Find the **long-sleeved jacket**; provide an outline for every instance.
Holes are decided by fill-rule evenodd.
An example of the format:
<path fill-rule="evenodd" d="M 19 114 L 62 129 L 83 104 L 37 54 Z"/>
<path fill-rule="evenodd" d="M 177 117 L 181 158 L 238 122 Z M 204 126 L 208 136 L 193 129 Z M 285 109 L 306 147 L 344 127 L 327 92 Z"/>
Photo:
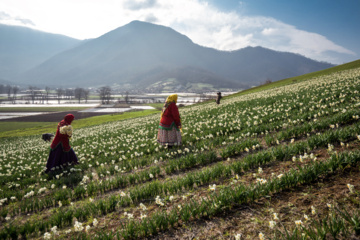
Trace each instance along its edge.
<path fill-rule="evenodd" d="M 56 135 L 55 136 L 50 146 L 52 150 L 56 148 L 59 144 L 61 144 L 64 152 L 66 152 L 70 151 L 71 147 L 69 143 L 69 138 L 71 137 L 66 134 L 61 134 L 60 132 L 60 128 L 64 126 L 70 125 L 74 117 L 72 114 L 69 114 L 65 116 L 64 120 L 60 121 L 57 127 Z"/>
<path fill-rule="evenodd" d="M 160 121 L 159 128 L 165 129 L 166 130 L 170 130 L 174 127 L 176 127 L 178 129 L 182 128 L 181 127 L 181 122 L 179 112 L 175 102 L 169 104 L 163 113 Z"/>

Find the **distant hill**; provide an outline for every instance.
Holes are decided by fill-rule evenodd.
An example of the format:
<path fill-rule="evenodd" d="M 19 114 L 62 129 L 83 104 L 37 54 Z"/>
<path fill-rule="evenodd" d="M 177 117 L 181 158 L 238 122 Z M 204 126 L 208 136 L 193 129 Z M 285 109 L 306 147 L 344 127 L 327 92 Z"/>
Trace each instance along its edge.
<path fill-rule="evenodd" d="M 182 90 L 192 89 L 197 86 L 201 89 L 245 88 L 260 84 L 269 79 L 273 81 L 324 69 L 334 66 L 330 64 L 315 61 L 296 54 L 279 52 L 259 47 L 249 47 L 235 51 L 221 51 L 196 45 L 187 37 L 167 27 L 138 21 L 134 21 L 124 26 L 116 29 L 98 38 L 86 41 L 73 48 L 57 54 L 38 66 L 24 73 L 16 80 L 26 83 L 37 85 L 68 86 L 91 86 L 116 85 L 120 88 L 143 89 L 157 91 L 164 90 L 170 80 L 173 89 Z"/>
<path fill-rule="evenodd" d="M 74 46 L 80 42 L 80 40 L 75 39 L 60 35 L 43 32 L 24 27 L 6 25 L 0 24 L 0 78 L 7 80 L 11 80 L 19 73 L 33 68 L 54 55 Z"/>

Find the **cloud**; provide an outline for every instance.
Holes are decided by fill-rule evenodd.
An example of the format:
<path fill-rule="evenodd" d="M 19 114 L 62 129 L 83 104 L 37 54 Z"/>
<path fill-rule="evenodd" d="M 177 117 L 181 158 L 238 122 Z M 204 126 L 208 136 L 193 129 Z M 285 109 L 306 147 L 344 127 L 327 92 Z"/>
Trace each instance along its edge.
<path fill-rule="evenodd" d="M 10 25 L 14 25 L 27 26 L 27 27 L 31 26 L 35 26 L 35 24 L 29 19 L 22 18 L 18 16 L 13 16 L 6 12 L 2 11 L 0 11 L 0 23 Z"/>
<path fill-rule="evenodd" d="M 269 26 L 265 27 L 262 31 L 260 35 L 256 36 L 256 40 L 259 45 L 277 50 L 298 53 L 305 56 L 315 59 L 332 62 L 337 60 L 332 57 L 330 57 L 329 52 L 334 52 L 339 54 L 352 55 L 356 55 L 355 53 L 341 46 L 336 44 L 325 37 L 319 34 L 305 31 L 297 29 L 296 27 L 279 22 L 277 22 Z"/>
<path fill-rule="evenodd" d="M 142 9 L 151 8 L 156 6 L 157 1 L 155 0 L 126 0 L 123 5 L 124 8 L 127 9 L 134 11 Z"/>
<path fill-rule="evenodd" d="M 328 54 L 331 52 L 341 55 L 357 55 L 348 49 L 335 43 L 323 36 L 319 34 L 298 29 L 294 26 L 282 22 L 273 18 L 259 16 L 253 17 L 242 15 L 238 12 L 225 12 L 218 9 L 204 1 L 190 0 L 176 1 L 158 0 L 158 8 L 150 10 L 156 17 L 159 24 L 169 26 L 186 35 L 196 43 L 208 47 L 229 51 L 236 50 L 249 46 L 260 46 L 276 50 L 297 53 L 316 60 L 337 63 L 342 62 L 337 58 L 333 58 L 334 54 Z"/>

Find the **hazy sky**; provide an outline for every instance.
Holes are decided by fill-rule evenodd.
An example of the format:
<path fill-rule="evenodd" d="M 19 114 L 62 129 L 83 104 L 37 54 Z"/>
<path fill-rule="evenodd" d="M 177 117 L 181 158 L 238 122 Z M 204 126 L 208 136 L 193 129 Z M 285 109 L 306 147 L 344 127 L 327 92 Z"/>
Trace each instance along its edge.
<path fill-rule="evenodd" d="M 261 46 L 275 50 L 293 52 L 314 59 L 338 64 L 360 59 L 360 0 L 205 0 L 0 0 L 0 23 L 26 26 L 48 32 L 57 33 L 79 39 L 96 38 L 116 28 L 135 20 L 145 21 L 170 27 L 181 33 L 186 35 L 197 44 L 222 50 L 235 50 L 248 46 Z"/>

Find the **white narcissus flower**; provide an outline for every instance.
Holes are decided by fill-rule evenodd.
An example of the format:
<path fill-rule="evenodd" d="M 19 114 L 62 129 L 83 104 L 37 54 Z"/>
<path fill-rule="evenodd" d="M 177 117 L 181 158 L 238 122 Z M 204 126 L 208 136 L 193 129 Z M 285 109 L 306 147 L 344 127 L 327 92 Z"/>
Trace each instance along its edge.
<path fill-rule="evenodd" d="M 348 184 L 347 183 L 348 190 L 349 188 L 350 193 L 354 193 L 355 191 L 354 185 Z"/>
<path fill-rule="evenodd" d="M 74 228 L 76 232 L 79 232 L 83 230 L 85 228 L 81 225 L 83 224 L 77 221 L 75 221 Z"/>
<path fill-rule="evenodd" d="M 51 234 L 48 232 L 47 231 L 44 235 L 44 239 L 46 240 L 50 240 L 51 238 Z"/>
<path fill-rule="evenodd" d="M 214 185 L 209 185 L 209 189 L 212 191 L 215 191 L 216 189 L 216 184 L 212 184 Z"/>
<path fill-rule="evenodd" d="M 274 221 L 269 221 L 269 226 L 272 230 L 276 225 L 276 222 Z"/>
<path fill-rule="evenodd" d="M 156 200 L 156 204 L 161 205 L 159 206 L 163 206 L 166 204 L 163 203 L 161 198 L 159 197 L 161 196 L 157 196 L 155 200 Z"/>
<path fill-rule="evenodd" d="M 260 240 L 264 240 L 265 239 L 265 235 L 261 232 L 259 234 L 259 238 Z"/>
<path fill-rule="evenodd" d="M 98 221 L 95 217 L 93 220 L 93 226 L 96 227 L 98 225 Z"/>
<path fill-rule="evenodd" d="M 298 226 L 301 226 L 303 224 L 301 220 L 297 220 L 296 222 L 295 220 L 295 224 Z"/>
<path fill-rule="evenodd" d="M 147 209 L 147 207 L 142 203 L 140 203 L 140 208 L 144 211 L 148 210 Z"/>
<path fill-rule="evenodd" d="M 73 129 L 71 125 L 68 125 L 60 127 L 60 133 L 63 134 L 67 135 L 71 137 L 73 132 Z"/>
<path fill-rule="evenodd" d="M 312 215 L 315 215 L 316 214 L 316 210 L 314 206 L 311 206 L 311 211 Z"/>
<path fill-rule="evenodd" d="M 240 240 L 242 235 L 243 234 L 239 234 L 239 233 L 235 235 L 235 240 Z"/>

